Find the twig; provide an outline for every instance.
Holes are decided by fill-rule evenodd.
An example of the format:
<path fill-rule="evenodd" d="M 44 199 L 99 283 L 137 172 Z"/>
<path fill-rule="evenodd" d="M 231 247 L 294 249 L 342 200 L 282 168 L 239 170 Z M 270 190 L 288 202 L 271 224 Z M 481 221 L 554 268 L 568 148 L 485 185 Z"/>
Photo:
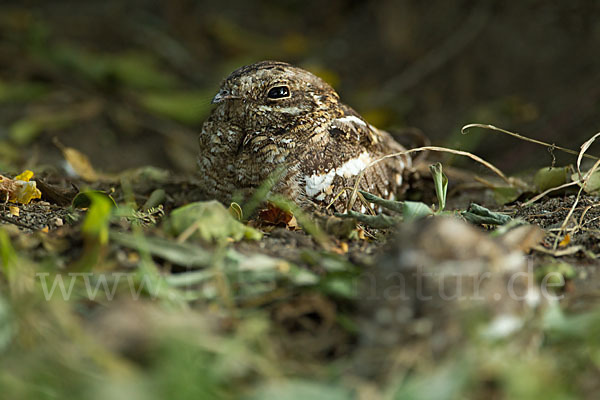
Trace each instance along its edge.
<path fill-rule="evenodd" d="M 560 150 L 567 153 L 575 155 L 578 155 L 582 152 L 579 152 L 553 144 L 548 143 L 535 139 L 529 138 L 525 136 L 491 125 L 487 124 L 482 124 L 475 123 L 471 124 L 467 124 L 461 128 L 461 133 L 466 134 L 468 129 L 473 128 L 478 128 L 487 129 L 507 134 L 522 140 L 556 149 Z M 585 154 L 583 154 L 583 157 L 598 160 L 598 157 L 593 156 Z M 597 133 L 593 139 L 598 135 Z"/>
<path fill-rule="evenodd" d="M 34 231 L 38 230 L 37 229 L 36 227 L 25 224 L 10 217 L 0 215 L 0 220 L 2 220 L 8 223 L 13 224 L 20 227 Z"/>
<path fill-rule="evenodd" d="M 585 188 L 590 178 L 596 170 L 600 165 L 600 159 L 598 159 L 590 170 L 586 172 L 582 179 L 582 183 L 580 189 L 577 194 L 575 201 L 564 220 L 561 226 L 561 229 L 558 234 L 553 245 L 554 251 L 557 247 L 560 238 L 562 233 L 566 227 L 579 201 L 582 192 Z M 583 144 L 577 158 L 577 170 L 580 177 L 581 177 L 580 164 L 583 156 L 585 156 L 585 153 L 592 143 L 600 136 L 600 131 Z"/>
<path fill-rule="evenodd" d="M 551 192 L 575 185 L 581 183 L 581 182 L 582 181 L 578 180 L 577 181 L 569 182 L 559 186 L 548 189 L 545 191 L 537 195 L 523 204 L 522 207 L 526 207 L 532 204 L 538 200 L 542 198 Z"/>
<path fill-rule="evenodd" d="M 357 195 L 360 182 L 364 175 L 367 169 L 386 159 L 423 151 L 431 151 L 446 152 L 454 154 L 466 156 L 487 167 L 499 176 L 508 184 L 512 186 L 512 181 L 503 174 L 497 167 L 477 156 L 469 152 L 434 146 L 425 146 L 386 155 L 372 162 L 364 169 L 360 173 L 355 182 L 352 193 L 348 202 L 346 209 L 351 210 L 356 200 Z"/>
<path fill-rule="evenodd" d="M 577 167 L 578 175 L 581 179 L 581 173 L 580 168 L 581 160 L 583 156 L 587 156 L 589 158 L 585 153 L 598 136 L 600 136 L 600 132 L 598 132 L 591 138 L 581 145 L 579 154 L 577 160 Z M 594 157 L 592 157 L 597 160 L 599 159 Z M 588 173 L 590 176 L 592 175 Z"/>

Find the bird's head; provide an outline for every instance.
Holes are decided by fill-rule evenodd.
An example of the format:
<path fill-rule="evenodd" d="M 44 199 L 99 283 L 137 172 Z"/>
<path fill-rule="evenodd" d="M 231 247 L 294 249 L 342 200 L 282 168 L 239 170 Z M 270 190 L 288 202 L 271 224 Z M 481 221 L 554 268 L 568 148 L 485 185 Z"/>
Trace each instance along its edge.
<path fill-rule="evenodd" d="M 246 122 L 246 129 L 254 129 L 253 125 L 269 123 L 278 125 L 299 117 L 308 117 L 321 110 L 327 110 L 337 106 L 339 97 L 332 87 L 310 72 L 283 62 L 271 61 L 264 61 L 239 68 L 229 75 L 222 83 L 219 91 L 214 97 L 212 102 L 228 110 L 227 114 L 233 117 L 238 113 Z"/>

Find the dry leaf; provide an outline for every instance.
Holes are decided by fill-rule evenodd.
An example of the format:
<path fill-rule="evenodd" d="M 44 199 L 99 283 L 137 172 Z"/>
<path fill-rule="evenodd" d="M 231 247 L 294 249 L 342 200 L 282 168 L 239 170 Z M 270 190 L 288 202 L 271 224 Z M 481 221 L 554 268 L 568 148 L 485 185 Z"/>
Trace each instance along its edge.
<path fill-rule="evenodd" d="M 523 225 L 509 231 L 501 237 L 502 242 L 511 249 L 518 249 L 526 253 L 528 253 L 532 248 L 540 243 L 545 238 L 545 232 L 540 228 L 534 225 Z"/>
<path fill-rule="evenodd" d="M 0 193 L 2 197 L 11 202 L 27 204 L 32 200 L 41 198 L 41 193 L 39 189 L 37 189 L 35 181 L 29 181 L 33 176 L 33 172 L 28 170 L 27 170 L 22 173 L 13 179 L 8 178 L 0 175 Z"/>
<path fill-rule="evenodd" d="M 565 247 L 569 244 L 571 239 L 569 234 L 566 234 L 566 235 L 563 239 L 558 245 L 558 247 Z"/>
<path fill-rule="evenodd" d="M 269 225 L 284 227 L 291 230 L 296 230 L 300 228 L 295 217 L 291 212 L 282 210 L 273 204 L 268 201 L 266 208 L 259 211 L 258 215 L 260 222 Z"/>
<path fill-rule="evenodd" d="M 361 240 L 367 240 L 367 238 L 364 229 L 358 227 L 358 238 Z"/>
<path fill-rule="evenodd" d="M 349 248 L 348 244 L 345 242 L 341 242 L 339 246 L 340 247 L 335 247 L 331 250 L 335 253 L 342 255 L 346 254 L 348 252 Z"/>
<path fill-rule="evenodd" d="M 65 159 L 75 174 L 87 182 L 106 181 L 112 180 L 116 177 L 106 174 L 99 173 L 95 170 L 87 156 L 79 151 L 73 148 L 65 146 L 55 138 L 54 143 L 61 151 Z"/>

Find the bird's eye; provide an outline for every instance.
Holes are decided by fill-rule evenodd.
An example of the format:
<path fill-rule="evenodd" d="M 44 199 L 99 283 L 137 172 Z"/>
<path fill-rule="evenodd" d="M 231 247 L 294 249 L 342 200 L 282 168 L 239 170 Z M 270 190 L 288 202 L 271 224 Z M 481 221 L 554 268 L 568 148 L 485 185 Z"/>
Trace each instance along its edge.
<path fill-rule="evenodd" d="M 270 99 L 278 99 L 290 97 L 290 92 L 288 87 L 286 86 L 278 86 L 272 88 L 268 91 L 267 96 Z"/>

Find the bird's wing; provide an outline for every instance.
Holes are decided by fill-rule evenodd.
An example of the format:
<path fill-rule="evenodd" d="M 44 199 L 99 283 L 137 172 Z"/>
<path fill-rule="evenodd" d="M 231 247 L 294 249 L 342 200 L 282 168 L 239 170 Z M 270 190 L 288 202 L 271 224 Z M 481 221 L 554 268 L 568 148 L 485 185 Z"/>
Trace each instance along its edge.
<path fill-rule="evenodd" d="M 388 132 L 377 128 L 367 122 L 355 111 L 346 105 L 342 105 L 341 108 L 343 115 L 331 121 L 329 127 L 329 133 L 330 137 L 334 142 L 346 144 L 357 149 L 362 149 L 366 150 L 373 155 L 378 155 L 383 156 L 389 154 L 402 152 L 406 150 L 403 146 L 396 142 Z M 410 163 L 410 157 L 406 155 L 402 157 L 405 163 Z"/>
<path fill-rule="evenodd" d="M 403 182 L 402 176 L 406 167 L 410 165 L 410 157 L 407 155 L 376 161 L 386 155 L 406 150 L 392 138 L 387 132 L 380 130 L 369 124 L 357 113 L 349 107 L 342 105 L 342 115 L 330 121 L 327 130 L 329 136 L 328 140 L 321 142 L 326 143 L 322 148 L 317 145 L 308 152 L 306 159 L 303 163 L 305 192 L 307 197 L 320 201 L 328 202 L 334 199 L 341 188 L 352 186 L 363 170 L 368 168 L 359 185 L 361 189 L 369 191 L 382 197 L 389 198 L 398 192 L 402 192 Z M 343 210 L 346 195 L 342 195 L 337 202 L 336 210 Z"/>
<path fill-rule="evenodd" d="M 329 127 L 329 133 L 332 138 L 337 139 L 342 139 L 349 143 L 355 143 L 368 148 L 377 145 L 381 140 L 380 135 L 378 130 L 364 120 L 358 113 L 348 106 L 342 105 L 341 109 L 344 114 L 332 120 Z"/>

